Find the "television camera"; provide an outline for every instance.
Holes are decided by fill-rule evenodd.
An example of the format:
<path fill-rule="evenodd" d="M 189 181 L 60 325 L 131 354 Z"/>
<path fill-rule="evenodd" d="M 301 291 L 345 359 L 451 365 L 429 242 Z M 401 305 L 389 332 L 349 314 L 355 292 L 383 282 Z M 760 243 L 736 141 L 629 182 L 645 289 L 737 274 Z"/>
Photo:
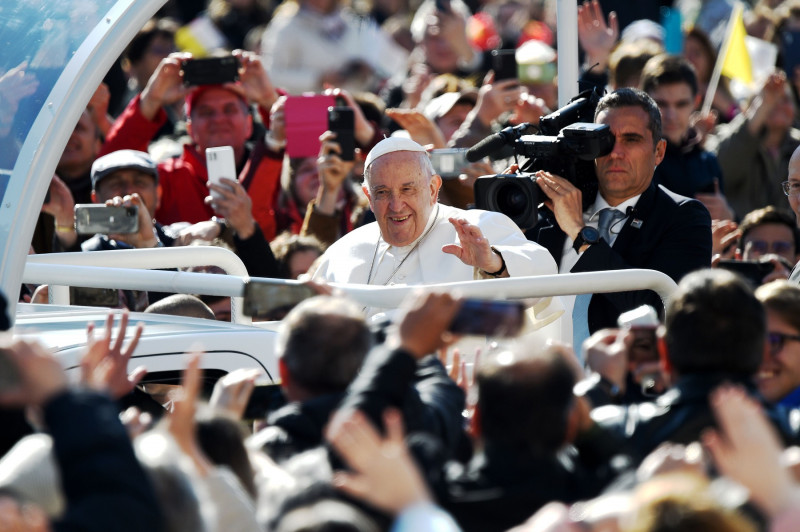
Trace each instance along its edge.
<path fill-rule="evenodd" d="M 533 227 L 537 223 L 539 205 L 543 200 L 534 175 L 537 170 L 544 170 L 564 177 L 581 190 L 585 209 L 593 201 L 597 192 L 597 181 L 592 160 L 612 152 L 615 139 L 607 125 L 593 123 L 595 109 L 601 97 L 596 90 L 587 90 L 575 97 L 564 107 L 540 119 L 538 134 L 529 135 L 523 134 L 533 126 L 527 123 L 507 128 L 483 140 L 468 150 L 466 160 L 473 162 L 498 151 L 508 145 L 513 145 L 515 157 L 526 157 L 527 161 L 522 164 L 520 173 L 511 175 L 501 174 L 480 177 L 475 183 L 476 208 L 500 212 L 510 217 L 523 230 Z"/>

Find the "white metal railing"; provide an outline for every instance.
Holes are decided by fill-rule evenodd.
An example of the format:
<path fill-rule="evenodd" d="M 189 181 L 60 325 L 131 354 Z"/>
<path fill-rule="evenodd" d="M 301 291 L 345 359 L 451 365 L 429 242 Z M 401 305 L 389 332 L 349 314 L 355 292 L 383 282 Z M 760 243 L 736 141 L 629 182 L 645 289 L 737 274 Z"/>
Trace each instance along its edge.
<path fill-rule="evenodd" d="M 226 296 L 240 299 L 247 276 L 159 271 L 147 271 L 125 268 L 47 264 L 32 261 L 27 264 L 23 277 L 24 282 L 30 283 L 101 288 L 114 288 Z M 464 296 L 487 298 L 505 297 L 515 299 L 586 293 L 603 293 L 647 289 L 655 291 L 664 300 L 678 287 L 666 274 L 651 270 L 623 270 L 471 281 L 430 285 L 425 288 L 452 292 L 457 291 Z M 350 297 L 364 305 L 386 308 L 398 307 L 406 295 L 416 287 L 381 287 L 351 284 L 333 284 Z M 248 323 L 249 319 L 242 315 L 240 304 L 231 310 L 235 321 Z M 100 255 L 114 252 L 98 252 L 86 255 Z M 295 281 L 276 281 L 290 284 Z"/>
<path fill-rule="evenodd" d="M 222 296 L 232 297 L 232 321 L 238 323 L 251 323 L 251 319 L 242 314 L 242 299 L 245 277 L 214 274 L 90 266 L 28 263 L 23 274 L 23 283 L 44 284 L 51 286 L 77 286 L 93 288 L 114 288 L 128 290 L 146 290 L 166 292 Z M 66 290 L 66 297 L 58 291 L 51 303 L 65 305 L 69 304 L 69 292 Z M 107 252 L 95 252 L 99 254 Z"/>
<path fill-rule="evenodd" d="M 654 270 L 636 269 L 578 273 L 468 281 L 427 285 L 426 288 L 451 292 L 456 291 L 465 296 L 491 299 L 497 297 L 515 299 L 589 293 L 604 293 L 648 289 L 655 291 L 664 301 L 677 288 L 677 284 L 666 274 Z M 386 308 L 397 307 L 412 287 L 377 287 L 351 284 L 347 285 L 333 284 L 347 293 L 347 295 L 365 305 Z"/>
<path fill-rule="evenodd" d="M 252 323 L 242 312 L 243 278 L 248 277 L 247 270 L 240 258 L 230 250 L 211 246 L 182 246 L 171 248 L 113 250 L 92 253 L 82 252 L 45 254 L 28 256 L 25 272 L 32 268 L 31 275 L 41 270 L 36 266 L 47 266 L 41 276 L 36 276 L 36 280 L 29 280 L 24 273 L 23 282 L 49 285 L 49 301 L 54 304 L 70 304 L 68 286 L 83 286 L 95 288 L 116 288 L 142 290 L 163 290 L 155 287 L 142 288 L 154 283 L 166 286 L 165 292 L 190 293 L 206 295 L 232 296 L 231 309 L 232 321 L 240 323 Z M 143 270 L 162 268 L 185 268 L 210 265 L 219 267 L 231 276 L 236 276 L 237 282 L 232 281 L 230 276 L 219 276 L 227 279 L 217 283 L 212 281 L 208 291 L 200 290 L 180 289 L 184 284 L 195 285 L 183 277 L 175 279 L 174 272 L 164 272 L 167 276 L 153 276 L 151 272 L 122 273 L 118 271 L 113 272 L 114 283 L 110 284 L 106 280 L 101 287 L 88 283 L 92 278 L 107 278 L 103 271 L 107 268 L 132 268 Z M 77 270 L 69 270 L 69 267 L 92 267 L 91 271 Z M 209 282 L 209 277 L 200 277 L 202 286 Z M 217 286 L 224 288 L 223 293 L 214 293 L 220 290 Z M 64 275 L 65 282 L 57 281 Z M 132 283 L 137 286 L 122 286 Z"/>
<path fill-rule="evenodd" d="M 167 268 L 184 268 L 211 265 L 221 267 L 227 274 L 247 277 L 248 273 L 245 266 L 239 257 L 231 251 L 223 248 L 211 246 L 179 246 L 181 247 L 142 249 L 113 250 L 91 253 L 82 252 L 30 255 L 27 259 L 27 263 L 97 266 L 124 268 L 150 269 Z"/>

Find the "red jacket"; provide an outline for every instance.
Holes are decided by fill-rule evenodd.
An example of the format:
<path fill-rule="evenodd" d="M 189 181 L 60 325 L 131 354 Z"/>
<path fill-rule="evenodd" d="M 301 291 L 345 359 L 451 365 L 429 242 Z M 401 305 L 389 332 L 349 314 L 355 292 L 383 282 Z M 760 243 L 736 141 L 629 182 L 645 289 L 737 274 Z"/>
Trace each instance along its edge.
<path fill-rule="evenodd" d="M 205 161 L 193 145 L 185 145 L 180 157 L 161 162 L 158 166 L 161 195 L 160 205 L 155 214 L 156 220 L 165 225 L 182 221 L 194 223 L 210 219 L 215 213 L 203 200 L 210 194 L 206 184 L 208 177 Z M 275 215 L 273 206 L 279 186 L 281 172 L 282 156 L 270 153 L 262 140 L 252 150 L 238 178 L 251 197 L 253 215 L 267 240 L 272 240 L 276 235 Z M 152 122 L 141 114 L 138 95 L 130 103 L 113 125 L 101 150 L 100 156 L 121 149 L 132 149 L 146 151 L 149 143 L 168 117 L 162 109 Z M 263 119 L 266 112 L 260 109 Z"/>

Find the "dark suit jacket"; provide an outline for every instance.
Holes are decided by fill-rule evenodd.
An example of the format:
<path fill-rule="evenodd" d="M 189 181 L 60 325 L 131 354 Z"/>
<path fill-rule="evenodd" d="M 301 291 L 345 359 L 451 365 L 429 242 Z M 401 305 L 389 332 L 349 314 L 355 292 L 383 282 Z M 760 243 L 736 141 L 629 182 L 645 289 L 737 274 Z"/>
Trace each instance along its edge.
<path fill-rule="evenodd" d="M 603 240 L 591 246 L 585 251 L 571 271 L 572 273 L 637 268 L 652 269 L 665 273 L 677 282 L 687 273 L 710 266 L 712 245 L 709 212 L 700 202 L 673 193 L 661 186 L 657 187 L 653 183 L 643 192 L 635 207 L 626 220 L 612 248 Z M 645 290 L 592 295 L 588 315 L 590 333 L 605 327 L 616 327 L 616 321 L 619 314 L 645 304 L 651 305 L 663 315 L 663 304 L 656 292 Z M 560 266 L 566 235 L 558 226 L 551 212 L 541 211 L 539 223 L 533 228 L 526 232 L 528 238 L 547 248 Z"/>
<path fill-rule="evenodd" d="M 666 441 L 683 444 L 698 441 L 705 428 L 717 426 L 708 399 L 713 390 L 725 383 L 732 383 L 742 386 L 749 396 L 761 403 L 765 413 L 783 441 L 784 445 L 796 445 L 798 433 L 798 419 L 791 411 L 779 406 L 767 404 L 759 394 L 753 382 L 752 376 L 719 372 L 684 374 L 672 388 L 653 402 L 622 406 L 614 405 L 601 406 L 591 411 L 592 418 L 605 429 L 618 437 L 619 451 L 632 459 L 633 464 L 637 465 L 659 445 Z"/>

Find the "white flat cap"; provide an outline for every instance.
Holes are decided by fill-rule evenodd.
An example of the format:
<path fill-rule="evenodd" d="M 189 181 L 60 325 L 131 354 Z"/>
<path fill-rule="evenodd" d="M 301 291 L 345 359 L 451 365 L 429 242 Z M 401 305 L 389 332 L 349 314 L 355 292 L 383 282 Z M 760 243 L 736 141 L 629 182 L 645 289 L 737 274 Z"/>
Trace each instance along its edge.
<path fill-rule="evenodd" d="M 376 144 L 367 156 L 364 167 L 365 169 L 378 158 L 387 154 L 400 151 L 406 151 L 427 153 L 424 147 L 409 138 L 397 137 L 393 136 L 382 140 Z"/>

